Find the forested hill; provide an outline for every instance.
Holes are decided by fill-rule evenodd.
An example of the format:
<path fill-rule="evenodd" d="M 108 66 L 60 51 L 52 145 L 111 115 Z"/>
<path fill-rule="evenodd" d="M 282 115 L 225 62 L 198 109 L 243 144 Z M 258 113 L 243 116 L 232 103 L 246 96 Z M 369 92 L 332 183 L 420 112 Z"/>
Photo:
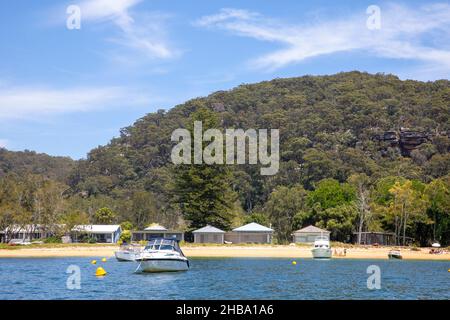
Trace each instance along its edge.
<path fill-rule="evenodd" d="M 75 168 L 75 161 L 68 157 L 53 157 L 46 154 L 26 150 L 18 152 L 10 151 L 0 147 L 0 177 L 9 174 L 16 174 L 20 176 L 23 176 L 27 174 L 32 174 L 41 175 L 47 178 L 61 182 L 65 182 L 69 173 Z"/>
<path fill-rule="evenodd" d="M 277 177 L 262 179 L 256 169 L 241 167 L 237 170 L 236 186 L 245 200 L 244 207 L 247 211 L 264 199 L 275 185 L 300 182 L 309 190 L 315 182 L 325 178 L 333 178 L 344 182 L 352 172 L 363 172 L 370 176 L 378 177 L 390 174 L 398 174 L 426 181 L 448 173 L 450 83 L 447 79 L 434 82 L 402 81 L 392 75 L 350 72 L 327 76 L 308 76 L 268 81 L 255 84 L 245 84 L 229 91 L 218 91 L 204 98 L 193 99 L 168 111 L 158 111 L 141 118 L 132 126 L 122 129 L 120 137 L 111 141 L 109 145 L 92 150 L 85 161 L 81 162 L 69 181 L 70 185 L 78 191 L 87 191 L 91 193 L 113 194 L 117 189 L 144 188 L 158 193 L 162 191 L 160 175 L 165 175 L 164 169 L 170 161 L 170 152 L 173 145 L 169 140 L 173 129 L 185 126 L 190 114 L 202 106 L 212 109 L 218 114 L 224 128 L 280 128 L 282 167 Z M 289 172 L 299 164 L 303 165 L 302 173 Z M 409 134 L 412 138 L 405 142 L 403 136 Z"/>

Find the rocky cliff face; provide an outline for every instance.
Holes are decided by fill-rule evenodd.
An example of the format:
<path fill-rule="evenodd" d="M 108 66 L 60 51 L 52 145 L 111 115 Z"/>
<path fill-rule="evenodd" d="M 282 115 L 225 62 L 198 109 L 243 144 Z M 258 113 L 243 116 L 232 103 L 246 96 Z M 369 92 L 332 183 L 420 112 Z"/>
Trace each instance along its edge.
<path fill-rule="evenodd" d="M 382 150 L 390 147 L 394 148 L 398 148 L 400 152 L 403 156 L 410 156 L 411 152 L 412 151 L 422 144 L 427 142 L 431 140 L 433 134 L 419 131 L 412 130 L 407 128 L 402 128 L 398 131 L 386 131 L 380 134 L 374 135 L 374 140 L 379 142 Z"/>

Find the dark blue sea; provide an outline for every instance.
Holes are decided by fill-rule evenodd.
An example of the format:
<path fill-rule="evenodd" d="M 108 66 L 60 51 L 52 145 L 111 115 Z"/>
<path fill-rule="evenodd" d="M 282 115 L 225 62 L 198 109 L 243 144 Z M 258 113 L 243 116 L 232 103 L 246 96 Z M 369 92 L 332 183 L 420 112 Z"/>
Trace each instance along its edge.
<path fill-rule="evenodd" d="M 0 260 L 0 299 L 170 299 L 347 299 L 450 299 L 450 261 L 347 260 L 341 259 L 319 261 L 310 259 L 296 259 L 297 264 L 293 266 L 292 259 L 227 258 L 220 259 L 191 259 L 191 268 L 188 272 L 149 274 L 134 274 L 137 264 L 132 262 L 118 262 L 112 258 L 105 262 L 98 260 L 97 265 L 91 265 L 91 258 L 21 258 L 13 259 L 5 258 Z M 380 271 L 380 289 L 368 289 L 367 280 L 370 275 L 366 269 L 372 265 L 378 266 Z M 68 277 L 75 275 L 66 272 L 70 265 L 80 269 L 80 289 L 74 288 L 71 277 L 67 287 Z M 97 278 L 94 271 L 101 265 L 108 273 L 105 277 Z"/>

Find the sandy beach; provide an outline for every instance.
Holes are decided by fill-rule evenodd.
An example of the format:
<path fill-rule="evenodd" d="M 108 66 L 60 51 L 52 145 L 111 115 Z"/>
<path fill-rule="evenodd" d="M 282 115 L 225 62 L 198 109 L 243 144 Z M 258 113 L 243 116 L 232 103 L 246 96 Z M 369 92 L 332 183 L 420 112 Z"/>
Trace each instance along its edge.
<path fill-rule="evenodd" d="M 236 245 L 212 246 L 200 246 L 189 245 L 181 247 L 187 257 L 212 257 L 216 258 L 235 257 L 256 257 L 279 258 L 290 258 L 294 259 L 303 258 L 311 258 L 311 252 L 309 246 L 269 245 L 240 246 Z M 114 257 L 114 251 L 118 249 L 118 246 L 104 245 L 86 246 L 68 245 L 70 246 L 52 247 L 46 247 L 42 248 L 36 247 L 29 248 L 25 247 L 11 250 L 9 249 L 0 249 L 0 258 L 56 257 Z M 333 258 L 342 259 L 387 259 L 388 251 L 393 248 L 387 247 L 361 247 L 346 248 L 346 256 L 336 255 L 335 250 L 339 253 L 343 254 L 344 247 L 333 247 Z M 446 260 L 450 261 L 450 254 L 429 254 L 430 248 L 421 248 L 418 252 L 409 248 L 401 248 L 400 250 L 404 259 L 427 260 Z"/>

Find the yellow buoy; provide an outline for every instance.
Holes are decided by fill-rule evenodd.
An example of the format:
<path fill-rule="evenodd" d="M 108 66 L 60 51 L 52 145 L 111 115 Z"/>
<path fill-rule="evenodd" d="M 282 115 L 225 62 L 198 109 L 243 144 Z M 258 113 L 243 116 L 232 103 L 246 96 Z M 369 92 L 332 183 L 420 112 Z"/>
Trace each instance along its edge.
<path fill-rule="evenodd" d="M 298 263 L 296 261 L 292 261 L 292 265 L 296 265 Z"/>
<path fill-rule="evenodd" d="M 448 269 L 448 272 L 450 272 L 450 269 Z"/>
<path fill-rule="evenodd" d="M 103 259 L 100 261 L 105 262 L 108 260 L 106 258 L 101 258 Z"/>
<path fill-rule="evenodd" d="M 91 263 L 92 264 L 96 264 L 98 262 L 96 260 L 92 260 Z"/>
<path fill-rule="evenodd" d="M 108 273 L 101 267 L 98 267 L 95 274 L 97 276 L 104 276 Z"/>

